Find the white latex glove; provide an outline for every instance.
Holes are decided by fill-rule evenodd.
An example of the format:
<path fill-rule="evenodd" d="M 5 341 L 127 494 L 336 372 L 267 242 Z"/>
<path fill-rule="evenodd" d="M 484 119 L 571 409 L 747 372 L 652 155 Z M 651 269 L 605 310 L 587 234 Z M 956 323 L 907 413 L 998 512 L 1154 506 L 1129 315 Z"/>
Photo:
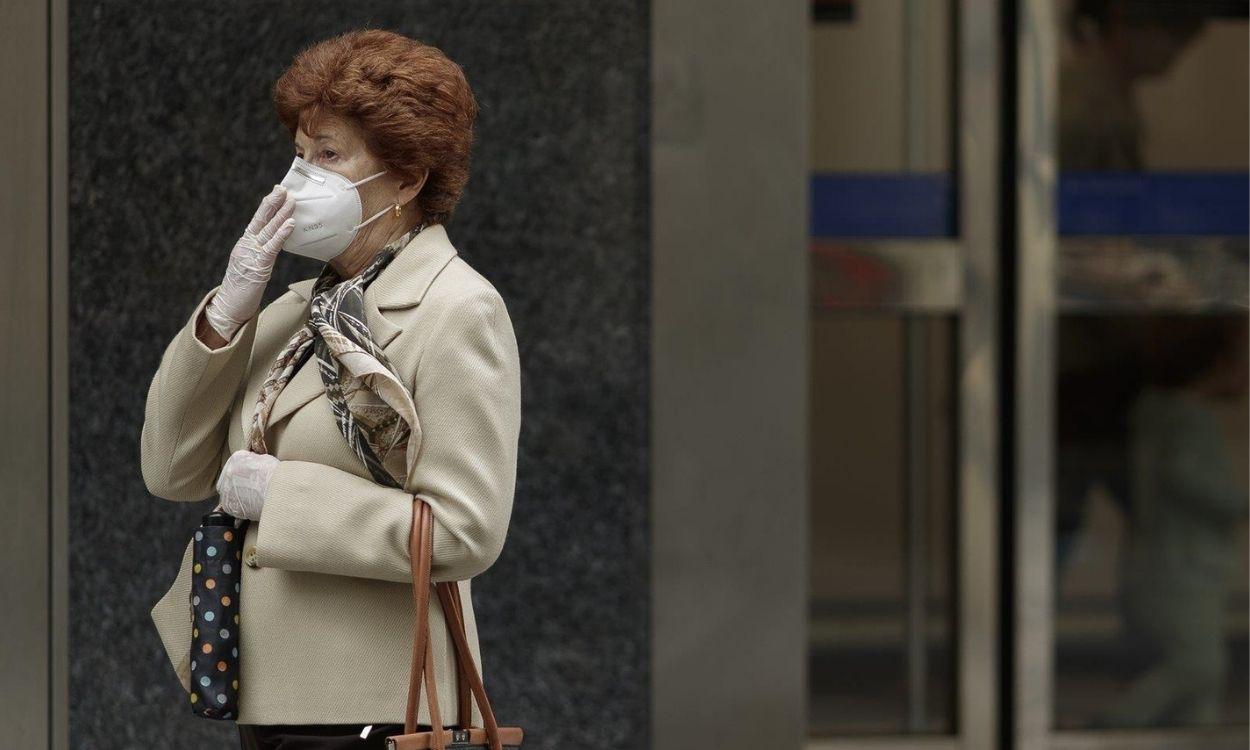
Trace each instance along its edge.
<path fill-rule="evenodd" d="M 278 185 L 266 196 L 243 234 L 233 247 L 220 288 L 205 308 L 205 319 L 228 342 L 237 330 L 258 311 L 263 292 L 271 276 L 274 264 L 282 245 L 293 229 L 294 198 L 288 195 L 285 186 Z"/>
<path fill-rule="evenodd" d="M 271 455 L 256 453 L 243 449 L 234 452 L 225 463 L 216 485 L 221 509 L 232 517 L 259 520 L 269 481 L 273 471 L 280 460 Z"/>

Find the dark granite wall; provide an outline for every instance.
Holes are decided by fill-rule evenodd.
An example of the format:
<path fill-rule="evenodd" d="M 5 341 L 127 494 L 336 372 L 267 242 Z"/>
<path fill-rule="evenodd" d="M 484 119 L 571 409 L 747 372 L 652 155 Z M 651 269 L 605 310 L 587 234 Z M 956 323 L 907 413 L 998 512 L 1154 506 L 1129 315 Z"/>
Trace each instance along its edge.
<path fill-rule="evenodd" d="M 500 722 L 525 727 L 529 748 L 645 748 L 648 744 L 648 360 L 649 320 L 648 3 L 639 0 L 387 2 L 88 2 L 70 1 L 71 485 L 71 747 L 76 748 L 223 748 L 236 743 L 234 724 L 193 718 L 147 613 L 172 580 L 186 538 L 213 501 L 183 506 L 148 495 L 139 473 L 138 448 L 146 390 L 164 347 L 206 289 L 219 282 L 229 250 L 262 196 L 286 170 L 293 150 L 267 99 L 271 83 L 298 49 L 334 33 L 365 25 L 391 28 L 438 45 L 464 67 L 481 105 L 474 173 L 449 233 L 466 259 L 500 288 L 514 320 L 523 363 L 523 424 L 518 488 L 510 535 L 500 560 L 474 586 L 487 679 Z M 317 262 L 283 254 L 264 301 L 317 271 Z"/>

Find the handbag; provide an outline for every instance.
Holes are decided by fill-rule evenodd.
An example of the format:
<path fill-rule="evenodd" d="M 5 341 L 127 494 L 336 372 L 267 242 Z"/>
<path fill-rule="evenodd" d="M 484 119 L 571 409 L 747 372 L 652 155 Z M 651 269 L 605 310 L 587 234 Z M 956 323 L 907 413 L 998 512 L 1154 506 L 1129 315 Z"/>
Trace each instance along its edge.
<path fill-rule="evenodd" d="M 189 700 L 194 714 L 203 718 L 223 720 L 232 719 L 238 715 L 239 677 L 239 609 L 241 548 L 249 522 L 216 509 L 204 515 L 194 535 L 190 600 L 192 627 Z"/>
<path fill-rule="evenodd" d="M 481 678 L 468 646 L 458 586 L 455 581 L 434 583 L 453 641 L 458 673 L 457 723 L 453 729 L 444 728 L 440 716 L 428 620 L 433 518 L 431 506 L 419 497 L 414 497 L 410 551 L 413 573 L 413 590 L 416 616 L 414 645 L 403 733 L 386 737 L 386 750 L 516 750 L 521 747 L 524 733 L 520 726 L 498 726 Z M 423 679 L 425 684 L 432 729 L 416 732 L 417 704 Z M 470 693 L 477 702 L 485 727 L 471 727 Z"/>

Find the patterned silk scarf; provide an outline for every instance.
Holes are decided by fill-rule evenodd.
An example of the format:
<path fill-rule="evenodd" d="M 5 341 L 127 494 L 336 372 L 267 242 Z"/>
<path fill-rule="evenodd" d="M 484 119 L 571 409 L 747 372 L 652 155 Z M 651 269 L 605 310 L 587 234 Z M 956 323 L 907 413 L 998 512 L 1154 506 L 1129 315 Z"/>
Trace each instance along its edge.
<path fill-rule="evenodd" d="M 424 223 L 382 248 L 363 271 L 344 281 L 328 262 L 313 285 L 309 320 L 291 338 L 277 356 L 261 386 L 248 437 L 248 450 L 267 454 L 264 432 L 274 400 L 311 352 L 316 354 L 317 364 L 340 431 L 377 482 L 395 488 L 403 485 L 382 463 L 393 449 L 405 449 L 405 470 L 410 469 L 420 440 L 410 440 L 412 429 L 418 429 L 414 402 L 402 379 L 370 334 L 362 300 L 365 288 L 424 227 Z M 384 404 L 349 404 L 347 398 L 362 386 L 375 393 Z"/>

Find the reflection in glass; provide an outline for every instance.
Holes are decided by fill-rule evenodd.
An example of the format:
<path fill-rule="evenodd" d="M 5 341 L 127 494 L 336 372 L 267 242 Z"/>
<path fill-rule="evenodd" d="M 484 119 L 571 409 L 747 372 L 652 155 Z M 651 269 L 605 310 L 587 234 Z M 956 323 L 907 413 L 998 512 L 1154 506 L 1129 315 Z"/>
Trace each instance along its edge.
<path fill-rule="evenodd" d="M 811 495 L 809 515 L 810 584 L 809 730 L 813 736 L 864 734 L 947 733 L 954 731 L 954 639 L 953 546 L 954 513 L 955 317 L 835 312 L 813 311 L 810 434 Z"/>
<path fill-rule="evenodd" d="M 1247 412 L 1247 130 L 1250 125 L 1250 65 L 1244 0 L 1057 0 L 1064 9 L 1059 81 L 1057 222 L 1061 233 L 1058 274 L 1056 502 L 1056 568 L 1054 725 L 1059 729 L 1214 725 L 1247 723 L 1247 441 L 1250 436 Z"/>
<path fill-rule="evenodd" d="M 1060 728 L 1217 725 L 1246 722 L 1246 517 L 1250 502 L 1247 496 L 1247 317 L 1240 313 L 1225 315 L 1066 316 L 1060 320 L 1060 346 L 1057 562 L 1058 591 L 1056 718 Z"/>
<path fill-rule="evenodd" d="M 1224 2 L 1207 0 L 1069 0 L 1067 10 L 1059 80 L 1058 152 L 1063 170 L 1111 170 L 1245 168 L 1246 93 L 1245 1 Z"/>
<path fill-rule="evenodd" d="M 948 237 L 957 234 L 952 138 L 952 57 L 953 3 L 949 0 L 875 0 L 860 3 L 816 2 L 811 37 L 811 232 L 820 237 Z"/>
<path fill-rule="evenodd" d="M 882 243 L 882 238 L 949 238 L 957 235 L 952 126 L 954 3 L 949 1 L 877 0 L 870 2 L 815 2 L 811 39 L 811 227 L 813 260 L 811 418 L 809 730 L 814 735 L 952 733 L 955 695 L 953 559 L 955 445 L 953 440 L 955 319 L 947 314 L 958 298 L 963 266 L 949 242 L 919 251 L 913 240 Z"/>
<path fill-rule="evenodd" d="M 1219 416 L 1220 403 L 1242 396 L 1246 378 L 1243 335 L 1228 326 L 1197 326 L 1187 319 L 1156 339 L 1156 378 L 1137 395 L 1129 412 L 1130 496 L 1133 500 L 1123 558 L 1122 588 L 1126 626 L 1148 655 L 1146 666 L 1099 720 L 1114 726 L 1152 725 L 1168 721 L 1179 725 L 1221 723 L 1226 666 L 1224 613 L 1238 571 L 1237 524 L 1247 513 L 1247 490 L 1233 466 Z"/>
<path fill-rule="evenodd" d="M 1162 310 L 1200 312 L 1204 311 L 1246 309 L 1250 293 L 1250 246 L 1245 236 L 1175 237 L 1090 236 L 1064 238 L 1060 241 L 1058 291 L 1061 308 L 1065 311 L 1129 311 Z"/>

